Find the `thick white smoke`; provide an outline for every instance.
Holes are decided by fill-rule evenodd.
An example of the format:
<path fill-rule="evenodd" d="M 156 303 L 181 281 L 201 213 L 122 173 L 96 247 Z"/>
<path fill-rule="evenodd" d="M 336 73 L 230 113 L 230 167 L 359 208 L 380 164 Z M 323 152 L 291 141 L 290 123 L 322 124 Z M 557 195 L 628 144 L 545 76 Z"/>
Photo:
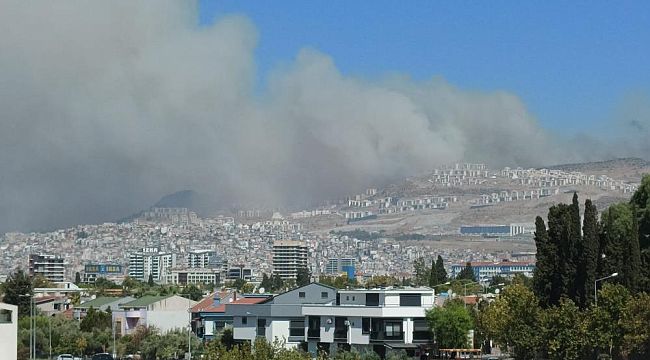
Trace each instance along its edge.
<path fill-rule="evenodd" d="M 233 203 L 260 203 L 274 206 L 318 200 L 341 195 L 400 176 L 424 171 L 438 164 L 461 160 L 484 161 L 494 164 L 531 165 L 582 160 L 581 153 L 564 151 L 536 122 L 516 96 L 504 92 L 484 93 L 462 91 L 439 79 L 422 83 L 399 78 L 370 82 L 341 75 L 331 58 L 314 50 L 302 50 L 292 66 L 274 73 L 262 96 L 253 94 L 256 67 L 253 56 L 257 36 L 254 26 L 245 17 L 227 17 L 208 27 L 197 26 L 197 7 L 181 1 L 65 2 L 4 1 L 0 7 L 0 222 L 0 231 L 57 226 L 114 219 L 146 206 L 167 193 L 188 188 L 212 195 L 224 208 Z"/>

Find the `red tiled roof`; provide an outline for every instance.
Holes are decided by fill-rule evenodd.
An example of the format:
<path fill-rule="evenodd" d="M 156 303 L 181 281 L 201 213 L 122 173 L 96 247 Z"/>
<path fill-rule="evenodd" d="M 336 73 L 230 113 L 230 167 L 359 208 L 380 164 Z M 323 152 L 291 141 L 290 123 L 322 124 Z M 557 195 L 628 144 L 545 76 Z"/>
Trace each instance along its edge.
<path fill-rule="evenodd" d="M 34 303 L 37 304 L 41 304 L 56 300 L 57 300 L 65 298 L 64 296 L 48 295 L 44 296 L 38 297 L 34 297 Z"/>

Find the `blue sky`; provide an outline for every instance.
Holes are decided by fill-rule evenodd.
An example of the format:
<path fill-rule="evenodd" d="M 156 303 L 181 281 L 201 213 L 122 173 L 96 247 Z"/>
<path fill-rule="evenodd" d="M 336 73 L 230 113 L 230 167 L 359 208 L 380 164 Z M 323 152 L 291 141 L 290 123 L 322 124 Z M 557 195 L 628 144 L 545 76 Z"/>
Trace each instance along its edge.
<path fill-rule="evenodd" d="M 627 96 L 647 92 L 650 88 L 650 1 L 577 1 L 573 2 L 491 1 L 476 2 L 454 1 L 281 1 L 232 1 L 200 0 L 200 22 L 206 24 L 229 14 L 243 14 L 251 19 L 260 34 L 256 56 L 259 83 L 262 87 L 269 70 L 279 65 L 290 63 L 301 48 L 311 47 L 331 56 L 340 70 L 345 74 L 375 79 L 394 72 L 406 74 L 417 80 L 442 77 L 452 84 L 468 90 L 504 90 L 517 94 L 545 127 L 571 134 L 583 130 L 597 134 L 608 131 L 606 123 L 615 117 L 616 110 Z"/>

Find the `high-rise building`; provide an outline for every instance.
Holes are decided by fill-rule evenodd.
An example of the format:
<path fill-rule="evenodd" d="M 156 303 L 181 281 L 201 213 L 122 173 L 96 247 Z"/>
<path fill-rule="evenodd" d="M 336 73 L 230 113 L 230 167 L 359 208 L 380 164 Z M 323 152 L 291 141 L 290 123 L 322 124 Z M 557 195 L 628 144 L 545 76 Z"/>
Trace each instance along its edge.
<path fill-rule="evenodd" d="M 354 278 L 355 265 L 356 259 L 349 257 L 343 257 L 339 258 L 329 258 L 325 269 L 325 273 L 331 275 L 335 275 L 343 273 L 346 273 L 350 278 Z"/>
<path fill-rule="evenodd" d="M 158 248 L 143 248 L 141 252 L 129 254 L 129 277 L 143 281 L 148 281 L 150 274 L 154 281 L 161 282 L 169 269 L 177 266 L 177 257 L 175 253 L 166 253 L 160 252 Z"/>
<path fill-rule="evenodd" d="M 280 241 L 275 241 L 273 245 L 273 270 L 274 274 L 278 274 L 282 279 L 296 279 L 298 268 L 307 268 L 307 259 L 308 251 L 306 246 L 302 241 L 286 240 L 282 240 Z"/>
<path fill-rule="evenodd" d="M 253 277 L 253 272 L 251 268 L 243 265 L 234 265 L 228 267 L 226 274 L 226 280 L 232 280 L 243 279 L 249 281 L 251 281 Z"/>
<path fill-rule="evenodd" d="M 213 250 L 194 250 L 186 253 L 185 258 L 186 266 L 189 268 L 219 268 L 222 266 L 222 262 L 220 258 L 218 258 L 216 252 Z"/>
<path fill-rule="evenodd" d="M 29 254 L 29 274 L 31 277 L 42 276 L 47 280 L 53 282 L 61 282 L 65 281 L 65 277 L 66 265 L 63 258 L 61 258 L 55 255 L 45 254 Z"/>

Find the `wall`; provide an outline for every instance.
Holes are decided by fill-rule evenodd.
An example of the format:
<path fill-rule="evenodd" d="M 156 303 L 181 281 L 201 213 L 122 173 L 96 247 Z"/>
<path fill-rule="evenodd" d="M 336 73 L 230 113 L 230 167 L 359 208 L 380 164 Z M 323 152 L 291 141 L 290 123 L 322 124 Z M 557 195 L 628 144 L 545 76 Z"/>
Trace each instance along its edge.
<path fill-rule="evenodd" d="M 164 311 L 169 310 L 183 310 L 187 311 L 187 309 L 197 304 L 196 302 L 186 298 L 175 295 L 174 296 L 164 299 L 153 304 L 148 308 L 156 311 L 160 310 Z"/>
<path fill-rule="evenodd" d="M 155 326 L 159 329 L 161 333 L 164 333 L 174 329 L 180 328 L 186 331 L 189 324 L 189 314 L 186 308 L 185 310 L 167 311 L 147 311 L 147 325 L 151 326 Z"/>
<path fill-rule="evenodd" d="M 17 342 L 18 320 L 18 306 L 0 303 L 0 310 L 11 311 L 11 322 L 7 323 L 0 323 L 0 353 L 3 359 L 12 360 L 17 360 Z"/>

